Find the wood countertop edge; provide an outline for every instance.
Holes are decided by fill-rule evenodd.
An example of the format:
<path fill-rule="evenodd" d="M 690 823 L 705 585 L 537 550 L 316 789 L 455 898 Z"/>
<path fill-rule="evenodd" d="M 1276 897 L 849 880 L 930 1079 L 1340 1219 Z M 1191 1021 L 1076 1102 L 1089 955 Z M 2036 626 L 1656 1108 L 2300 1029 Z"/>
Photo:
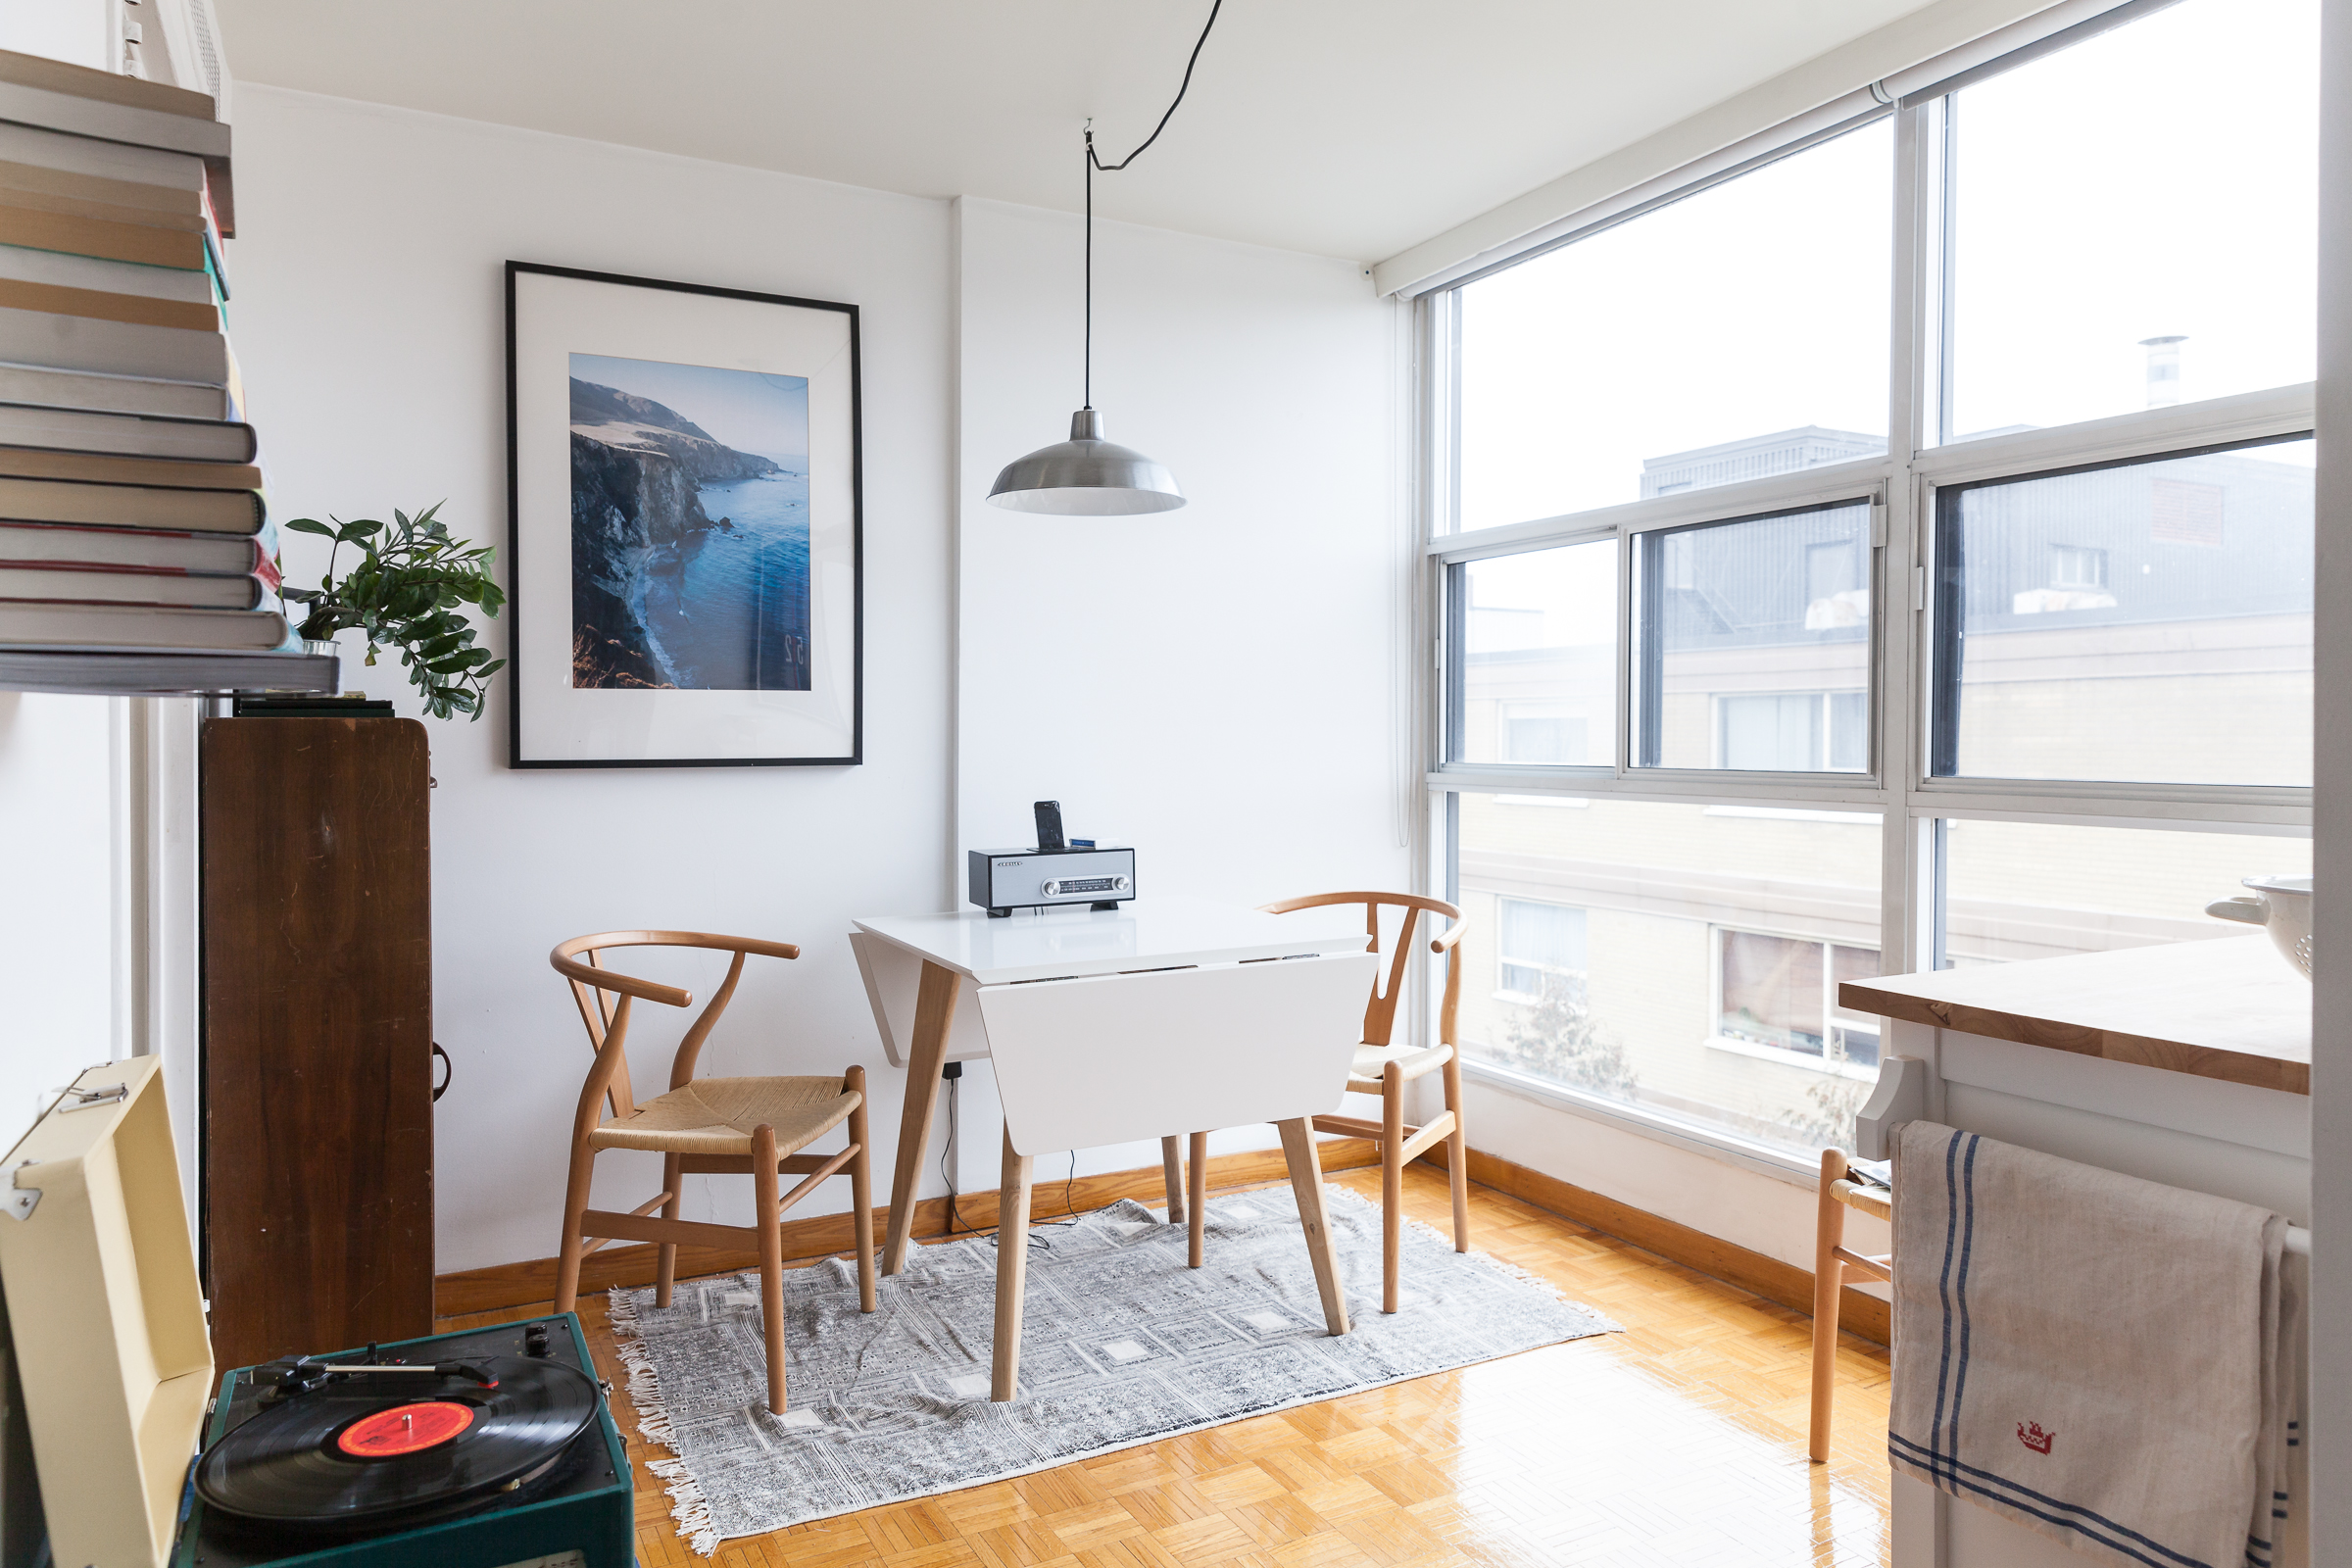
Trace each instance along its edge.
<path fill-rule="evenodd" d="M 2309 1062 L 2113 1031 L 1878 989 L 1864 981 L 1847 981 L 1839 985 L 1839 1005 L 1910 1022 L 2032 1046 L 2136 1064 L 2192 1076 L 2303 1095 L 2310 1094 Z"/>

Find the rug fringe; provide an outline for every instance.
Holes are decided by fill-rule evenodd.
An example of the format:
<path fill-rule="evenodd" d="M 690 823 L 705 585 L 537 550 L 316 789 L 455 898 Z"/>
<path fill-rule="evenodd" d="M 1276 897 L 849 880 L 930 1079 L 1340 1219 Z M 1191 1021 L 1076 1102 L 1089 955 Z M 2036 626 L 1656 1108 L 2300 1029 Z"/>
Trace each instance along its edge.
<path fill-rule="evenodd" d="M 677 1521 L 679 1534 L 698 1554 L 711 1556 L 720 1541 L 710 1506 L 700 1487 L 688 1473 L 684 1460 L 662 1460 L 650 1459 L 643 1462 L 648 1472 L 666 1483 L 665 1492 L 673 1500 L 671 1517 Z"/>
<path fill-rule="evenodd" d="M 638 1431 L 645 1439 L 677 1452 L 679 1446 L 672 1417 L 663 1398 L 658 1375 L 644 1347 L 637 1305 L 627 1290 L 617 1286 L 609 1293 L 609 1320 L 617 1352 L 626 1370 L 628 1395 L 639 1416 Z M 647 1473 L 665 1483 L 665 1494 L 673 1502 L 671 1513 L 679 1534 L 699 1555 L 711 1556 L 720 1539 L 710 1507 L 699 1484 L 692 1477 L 683 1458 L 642 1460 Z"/>

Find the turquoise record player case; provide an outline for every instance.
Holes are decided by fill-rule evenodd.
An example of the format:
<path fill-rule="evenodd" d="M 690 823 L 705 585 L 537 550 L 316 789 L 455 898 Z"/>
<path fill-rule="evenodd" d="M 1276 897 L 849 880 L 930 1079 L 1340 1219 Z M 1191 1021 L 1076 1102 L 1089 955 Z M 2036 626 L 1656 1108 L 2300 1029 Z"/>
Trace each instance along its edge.
<path fill-rule="evenodd" d="M 633 1568 L 633 1496 L 626 1454 L 600 1386 L 595 1421 L 565 1447 L 562 1460 L 544 1475 L 465 1513 L 405 1528 L 395 1523 L 371 1535 L 326 1538 L 236 1521 L 212 1510 L 192 1487 L 183 1505 L 186 1518 L 172 1559 L 173 1568 Z M 380 1359 L 426 1363 L 537 1353 L 598 1378 L 575 1314 L 565 1313 L 332 1353 L 315 1358 L 342 1362 L 364 1359 L 371 1348 Z M 258 1412 L 266 1383 L 256 1383 L 255 1368 L 239 1368 L 224 1376 L 205 1429 L 206 1448 Z M 544 1349 L 534 1353 L 525 1347 L 543 1338 Z"/>

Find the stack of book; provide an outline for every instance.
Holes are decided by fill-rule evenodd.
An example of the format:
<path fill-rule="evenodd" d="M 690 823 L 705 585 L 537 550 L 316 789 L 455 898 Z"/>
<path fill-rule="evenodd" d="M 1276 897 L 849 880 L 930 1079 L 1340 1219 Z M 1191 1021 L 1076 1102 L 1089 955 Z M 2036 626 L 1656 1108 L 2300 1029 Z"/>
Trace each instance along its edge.
<path fill-rule="evenodd" d="M 275 543 L 225 323 L 220 235 L 234 230 L 228 181 L 228 133 L 206 94 L 0 50 L 0 649 L 259 652 L 298 647 L 279 602 Z"/>

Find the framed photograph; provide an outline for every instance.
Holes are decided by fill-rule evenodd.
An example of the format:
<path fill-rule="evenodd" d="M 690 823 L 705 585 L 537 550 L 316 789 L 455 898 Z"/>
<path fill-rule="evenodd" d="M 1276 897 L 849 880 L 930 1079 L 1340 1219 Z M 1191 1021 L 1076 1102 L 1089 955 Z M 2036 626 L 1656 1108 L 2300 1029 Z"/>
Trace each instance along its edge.
<path fill-rule="evenodd" d="M 513 767 L 845 765 L 861 761 L 861 509 L 858 313 L 849 305 L 512 262 L 507 267 L 512 609 L 509 617 Z"/>

